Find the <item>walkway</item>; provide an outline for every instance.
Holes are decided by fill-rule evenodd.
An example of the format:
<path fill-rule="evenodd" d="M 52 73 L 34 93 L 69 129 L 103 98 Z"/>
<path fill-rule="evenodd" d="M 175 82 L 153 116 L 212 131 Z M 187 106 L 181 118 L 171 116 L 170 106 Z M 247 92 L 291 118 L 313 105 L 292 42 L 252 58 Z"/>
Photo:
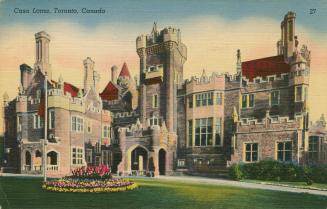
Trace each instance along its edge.
<path fill-rule="evenodd" d="M 160 176 L 154 178 L 156 179 L 174 181 L 190 183 L 199 183 L 215 185 L 226 186 L 241 187 L 243 188 L 260 189 L 289 192 L 298 193 L 306 193 L 310 194 L 327 196 L 327 191 L 324 191 L 308 189 L 297 188 L 284 186 L 271 185 L 267 185 L 255 183 L 245 182 L 234 181 L 221 179 L 215 179 L 202 177 L 184 176 Z"/>

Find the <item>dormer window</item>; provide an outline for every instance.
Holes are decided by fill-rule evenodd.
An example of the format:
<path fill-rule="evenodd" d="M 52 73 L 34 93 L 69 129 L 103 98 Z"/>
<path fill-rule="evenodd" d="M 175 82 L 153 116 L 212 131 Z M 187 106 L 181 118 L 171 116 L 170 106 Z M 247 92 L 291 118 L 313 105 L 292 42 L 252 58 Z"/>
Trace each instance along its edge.
<path fill-rule="evenodd" d="M 150 120 L 150 126 L 157 125 L 159 125 L 159 119 L 157 117 L 153 116 L 154 117 L 150 118 L 149 122 Z"/>

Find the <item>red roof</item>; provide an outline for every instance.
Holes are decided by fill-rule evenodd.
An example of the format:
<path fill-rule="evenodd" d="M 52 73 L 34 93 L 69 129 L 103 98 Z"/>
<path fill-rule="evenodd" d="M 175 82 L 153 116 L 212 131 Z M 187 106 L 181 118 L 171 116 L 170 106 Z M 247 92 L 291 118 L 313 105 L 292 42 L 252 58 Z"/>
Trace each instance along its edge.
<path fill-rule="evenodd" d="M 126 77 L 131 77 L 130 74 L 129 70 L 127 66 L 126 62 L 124 62 L 123 66 L 119 75 L 119 76 Z"/>
<path fill-rule="evenodd" d="M 71 94 L 72 97 L 76 97 L 78 94 L 79 88 L 78 88 L 75 86 L 69 83 L 65 82 L 64 83 L 64 93 L 66 94 L 67 92 Z M 53 80 L 51 80 L 52 83 L 57 84 L 57 82 Z"/>
<path fill-rule="evenodd" d="M 70 93 L 72 97 L 76 97 L 78 94 L 79 89 L 73 85 L 69 83 L 65 82 L 64 83 L 64 91 L 65 95 L 67 91 L 68 92 Z"/>
<path fill-rule="evenodd" d="M 108 100 L 106 101 L 116 100 L 118 99 L 119 91 L 118 87 L 113 83 L 110 81 L 107 85 L 102 92 L 101 94 L 100 92 L 100 96 L 102 100 Z"/>
<path fill-rule="evenodd" d="M 253 81 L 254 78 L 258 76 L 263 77 L 271 75 L 275 75 L 284 73 L 288 73 L 290 69 L 289 65 L 285 62 L 283 55 L 279 55 L 277 56 L 269 57 L 253 60 L 242 62 L 242 75 L 251 81 Z"/>

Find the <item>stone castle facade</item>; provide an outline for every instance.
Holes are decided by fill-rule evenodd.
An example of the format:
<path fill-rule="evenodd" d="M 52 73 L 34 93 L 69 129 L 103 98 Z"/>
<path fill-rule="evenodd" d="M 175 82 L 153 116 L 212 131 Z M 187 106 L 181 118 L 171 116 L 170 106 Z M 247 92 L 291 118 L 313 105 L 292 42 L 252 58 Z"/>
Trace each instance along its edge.
<path fill-rule="evenodd" d="M 213 73 L 208 77 L 204 70 L 200 78 L 194 77 L 187 80 L 183 78 L 184 64 L 187 59 L 187 47 L 182 41 L 181 30 L 169 27 L 159 31 L 155 23 L 150 35 L 142 35 L 136 38 L 136 51 L 140 60 L 139 76 L 133 79 L 125 62 L 119 72 L 117 65 L 111 68 L 111 79 L 102 91 L 98 87 L 100 77 L 94 68 L 95 62 L 89 57 L 84 60 L 84 84 L 82 89 L 67 82 L 60 76 L 58 80 L 53 80 L 49 54 L 50 35 L 43 31 L 35 34 L 36 46 L 36 57 L 34 69 L 25 64 L 20 65 L 21 79 L 18 96 L 12 100 L 4 94 L 5 127 L 4 140 L 5 152 L 2 166 L 5 172 L 15 172 L 35 174 L 42 174 L 42 153 L 46 151 L 47 173 L 51 176 L 61 176 L 69 174 L 74 168 L 87 165 L 106 164 L 115 172 L 121 175 L 171 175 L 179 173 L 186 173 L 196 175 L 224 175 L 229 164 L 240 162 L 255 162 L 260 160 L 269 159 L 299 163 L 326 163 L 326 123 L 323 116 L 316 124 L 309 124 L 308 92 L 310 69 L 310 52 L 304 44 L 301 48 L 295 32 L 295 13 L 288 11 L 281 24 L 281 39 L 277 43 L 277 55 L 259 59 L 242 62 L 240 49 L 236 53 L 236 73 L 232 75 Z M 45 85 L 47 85 L 48 123 L 48 132 L 45 151 L 42 146 L 44 135 Z"/>

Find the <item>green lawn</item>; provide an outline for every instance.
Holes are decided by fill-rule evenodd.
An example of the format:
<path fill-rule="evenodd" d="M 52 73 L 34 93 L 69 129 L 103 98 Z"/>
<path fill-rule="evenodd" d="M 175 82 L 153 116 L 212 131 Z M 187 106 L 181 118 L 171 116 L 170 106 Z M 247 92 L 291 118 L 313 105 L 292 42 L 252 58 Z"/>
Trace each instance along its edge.
<path fill-rule="evenodd" d="M 133 191 L 114 193 L 90 194 L 64 193 L 56 193 L 46 192 L 41 189 L 41 178 L 4 177 L 0 177 L 0 203 L 3 208 L 17 208 L 21 209 L 28 208 L 38 209 L 61 208 L 67 209 L 74 208 L 86 209 L 115 208 L 181 208 L 189 209 L 194 208 L 234 208 L 238 209 L 249 208 L 253 209 L 258 208 L 272 209 L 283 208 L 292 208 L 296 209 L 303 208 L 307 209 L 312 208 L 327 208 L 327 197 L 311 195 L 250 189 L 191 183 L 180 183 L 162 180 L 144 179 L 138 179 L 134 180 L 140 185 L 140 188 Z"/>

